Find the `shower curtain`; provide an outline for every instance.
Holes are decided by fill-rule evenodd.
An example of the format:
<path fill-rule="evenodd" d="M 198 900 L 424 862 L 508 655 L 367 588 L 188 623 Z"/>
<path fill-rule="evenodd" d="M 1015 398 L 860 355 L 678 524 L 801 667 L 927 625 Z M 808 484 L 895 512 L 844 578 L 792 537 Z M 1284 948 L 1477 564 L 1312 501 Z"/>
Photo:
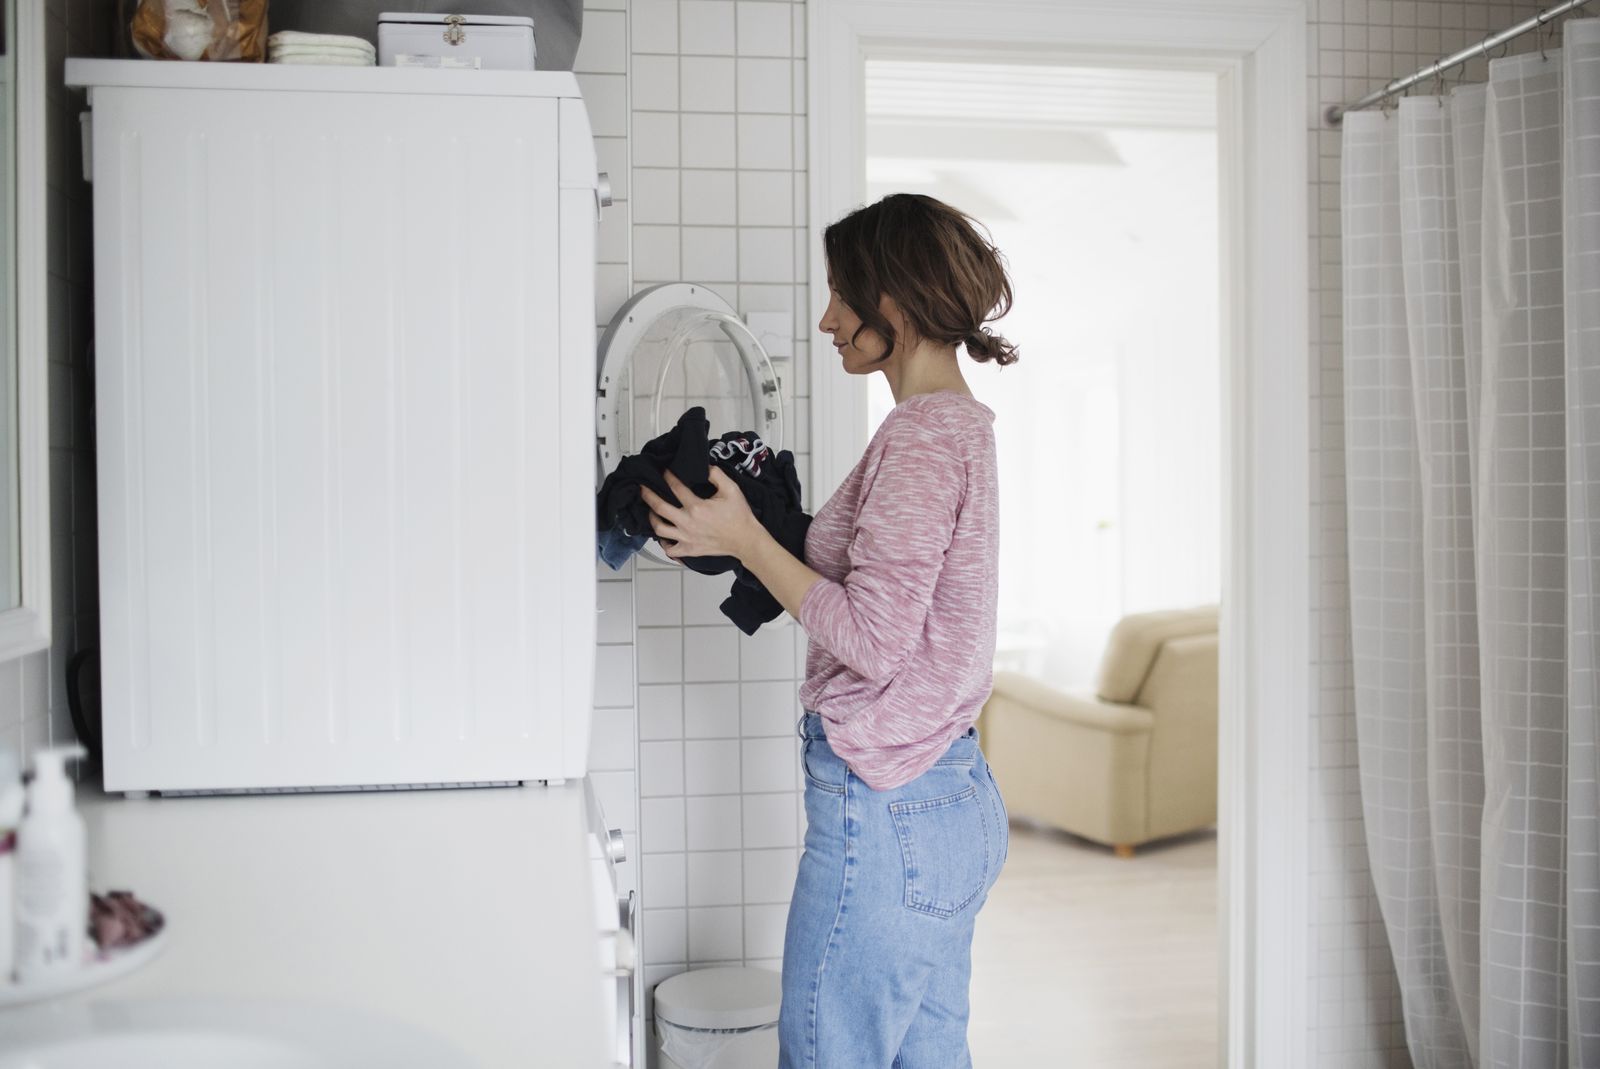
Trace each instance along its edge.
<path fill-rule="evenodd" d="M 1354 112 L 1343 117 L 1342 210 L 1345 419 L 1348 543 L 1359 777 L 1372 873 L 1398 975 L 1408 1046 L 1417 1069 L 1600 1067 L 1600 812 L 1596 677 L 1600 657 L 1600 125 L 1600 18 L 1567 22 L 1557 49 L 1491 61 L 1488 83 L 1401 101 L 1396 113 Z"/>

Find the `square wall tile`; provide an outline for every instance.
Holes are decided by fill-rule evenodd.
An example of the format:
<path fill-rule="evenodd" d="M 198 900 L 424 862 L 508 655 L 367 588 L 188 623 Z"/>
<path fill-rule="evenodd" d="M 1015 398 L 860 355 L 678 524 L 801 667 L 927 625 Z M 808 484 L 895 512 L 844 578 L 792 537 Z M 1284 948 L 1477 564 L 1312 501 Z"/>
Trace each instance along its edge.
<path fill-rule="evenodd" d="M 686 738 L 734 738 L 739 735 L 740 717 L 740 688 L 737 683 L 687 684 L 683 689 L 683 712 L 684 734 Z"/>
<path fill-rule="evenodd" d="M 717 851 L 713 852 L 691 852 L 687 856 L 688 890 L 687 904 L 695 907 L 741 905 L 743 900 L 742 881 L 742 853 L 738 851 Z"/>
<path fill-rule="evenodd" d="M 752 905 L 744 909 L 744 953 L 747 958 L 780 958 L 784 948 L 788 909 L 788 905 Z"/>
<path fill-rule="evenodd" d="M 734 225 L 737 221 L 737 200 L 735 172 L 728 170 L 685 170 L 682 174 L 682 222 L 693 225 Z M 708 581 L 714 577 L 700 576 Z"/>
<path fill-rule="evenodd" d="M 797 723 L 801 714 L 798 707 L 797 686 L 793 681 L 745 683 L 741 685 L 740 709 L 742 734 L 747 737 L 761 737 L 766 736 L 796 738 Z"/>
<path fill-rule="evenodd" d="M 639 776 L 641 798 L 680 796 L 684 793 L 684 744 L 679 741 L 647 741 L 639 744 Z"/>
<path fill-rule="evenodd" d="M 603 645 L 596 648 L 594 702 L 597 706 L 616 707 L 626 707 L 632 705 L 634 698 L 634 647 L 625 645 Z"/>
<path fill-rule="evenodd" d="M 746 227 L 778 226 L 787 227 L 793 224 L 793 197 L 794 175 L 786 171 L 747 171 L 738 174 L 738 223 Z"/>
<path fill-rule="evenodd" d="M 739 634 L 740 656 L 740 678 L 747 680 L 768 680 L 791 679 L 796 678 L 793 627 L 782 623 L 781 619 L 764 626 L 752 637 Z"/>
<path fill-rule="evenodd" d="M 743 845 L 748 849 L 796 846 L 796 815 L 798 796 L 793 793 L 772 794 L 749 794 L 742 797 L 744 809 Z"/>
<path fill-rule="evenodd" d="M 682 114 L 680 118 L 681 146 L 681 159 L 684 167 L 709 168 L 731 168 L 735 166 L 736 129 L 734 116 L 730 114 Z"/>
<path fill-rule="evenodd" d="M 731 55 L 735 52 L 734 0 L 679 0 L 680 55 Z"/>
<path fill-rule="evenodd" d="M 680 164 L 679 143 L 679 118 L 677 114 L 669 112 L 636 111 L 633 116 L 633 163 L 636 168 L 647 167 L 659 167 L 674 168 Z"/>
<path fill-rule="evenodd" d="M 597 622 L 596 627 L 597 641 L 601 643 L 631 643 L 634 629 L 632 584 L 626 581 L 602 581 L 597 584 Z"/>
<path fill-rule="evenodd" d="M 635 762 L 635 712 L 629 708 L 598 708 L 593 711 L 590 738 L 590 770 L 632 770 Z"/>
<path fill-rule="evenodd" d="M 644 854 L 641 868 L 643 884 L 641 890 L 642 899 L 655 908 L 667 908 L 682 907 L 687 904 L 686 885 L 686 855 L 682 853 L 666 854 Z"/>
<path fill-rule="evenodd" d="M 623 12 L 585 11 L 581 37 L 572 68 L 578 72 L 626 74 L 627 70 L 628 51 L 627 36 L 627 15 Z"/>
<path fill-rule="evenodd" d="M 792 735 L 781 737 L 744 740 L 742 744 L 742 787 L 745 792 L 794 791 L 798 784 L 799 739 Z"/>
<path fill-rule="evenodd" d="M 734 282 L 738 275 L 736 229 L 729 227 L 685 227 L 682 233 L 682 266 L 685 279 L 701 282 Z"/>
<path fill-rule="evenodd" d="M 634 195 L 630 203 L 633 218 L 637 224 L 675 224 L 679 222 L 679 170 L 673 169 L 640 167 L 634 170 Z"/>
<path fill-rule="evenodd" d="M 740 961 L 743 955 L 742 907 L 728 907 L 692 908 L 688 910 L 688 940 L 689 960 L 695 963 Z"/>
<path fill-rule="evenodd" d="M 683 632 L 676 628 L 639 628 L 636 639 L 640 683 L 675 683 L 682 681 L 683 659 Z"/>
<path fill-rule="evenodd" d="M 740 56 L 777 56 L 786 57 L 790 55 L 792 26 L 792 9 L 783 3 L 744 3 L 739 5 L 737 13 L 737 51 Z"/>
<path fill-rule="evenodd" d="M 657 909 L 646 906 L 644 915 L 641 920 L 641 938 L 645 960 L 653 963 L 682 962 L 688 960 L 687 923 L 687 911 L 682 909 Z"/>
<path fill-rule="evenodd" d="M 674 55 L 678 54 L 678 0 L 631 0 L 631 49 L 635 54 L 648 53 Z"/>
<path fill-rule="evenodd" d="M 633 232 L 633 265 L 635 279 L 639 282 L 678 281 L 681 277 L 681 253 L 680 228 L 676 226 L 658 226 L 636 225 Z M 641 569 L 640 575 L 649 573 Z"/>
<path fill-rule="evenodd" d="M 634 55 L 633 62 L 631 91 L 635 116 L 642 111 L 677 111 L 679 104 L 679 62 L 677 56 Z"/>
<path fill-rule="evenodd" d="M 722 625 L 728 622 L 720 610 L 720 604 L 729 594 L 728 576 L 708 576 L 686 571 L 684 578 L 684 622 L 688 624 L 713 625 Z"/>
<path fill-rule="evenodd" d="M 680 60 L 680 101 L 683 111 L 714 112 L 732 112 L 735 108 L 735 61 L 730 58 L 685 55 Z"/>
<path fill-rule="evenodd" d="M 742 854 L 744 866 L 744 901 L 748 904 L 786 904 L 791 900 L 798 867 L 798 850 L 791 848 L 745 850 Z"/>
<path fill-rule="evenodd" d="M 686 627 L 683 632 L 684 666 L 685 680 L 691 682 L 736 681 L 740 678 L 740 665 L 739 632 L 731 624 L 722 626 Z"/>
<path fill-rule="evenodd" d="M 690 797 L 683 800 L 686 816 L 687 845 L 689 850 L 739 850 L 742 844 L 740 797 L 735 795 Z"/>
<path fill-rule="evenodd" d="M 743 226 L 739 231 L 739 276 L 741 281 L 778 283 L 795 281 L 794 246 L 794 230 L 790 228 Z"/>
<path fill-rule="evenodd" d="M 628 133 L 628 121 L 629 113 L 626 76 L 621 74 L 580 74 L 576 75 L 590 121 L 593 135 L 597 137 L 626 137 Z"/>
<path fill-rule="evenodd" d="M 641 740 L 664 740 L 681 739 L 683 735 L 683 688 L 676 684 L 661 685 L 641 685 L 638 689 L 638 733 Z"/>
<path fill-rule="evenodd" d="M 641 843 L 645 852 L 683 852 L 686 848 L 686 816 L 684 799 L 680 797 L 654 798 L 642 797 L 640 801 Z"/>
<path fill-rule="evenodd" d="M 791 99 L 793 80 L 790 61 L 786 59 L 754 58 L 739 58 L 737 62 L 737 110 L 741 112 L 763 112 L 787 115 L 791 113 Z"/>
<path fill-rule="evenodd" d="M 739 168 L 770 169 L 790 169 L 793 161 L 793 121 L 789 116 L 776 115 L 740 114 L 737 118 L 737 155 Z"/>
<path fill-rule="evenodd" d="M 740 741 L 733 739 L 718 740 L 689 740 L 684 743 L 684 786 L 686 795 L 736 795 L 740 792 L 741 780 Z"/>
<path fill-rule="evenodd" d="M 682 622 L 682 577 L 679 572 L 641 572 L 634 582 L 635 597 L 639 624 L 645 626 L 676 626 Z"/>

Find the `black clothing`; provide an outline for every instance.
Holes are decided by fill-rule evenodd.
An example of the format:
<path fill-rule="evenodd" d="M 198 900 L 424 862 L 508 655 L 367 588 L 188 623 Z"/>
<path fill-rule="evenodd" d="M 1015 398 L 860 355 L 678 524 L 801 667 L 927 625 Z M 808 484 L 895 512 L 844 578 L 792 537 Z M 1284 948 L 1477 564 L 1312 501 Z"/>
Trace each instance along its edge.
<path fill-rule="evenodd" d="M 702 498 L 716 493 L 708 472 L 713 462 L 738 485 L 758 522 L 787 550 L 803 561 L 805 536 L 812 518 L 801 510 L 801 490 L 791 451 L 774 452 L 752 432 L 731 432 L 711 441 L 703 407 L 687 409 L 673 429 L 644 444 L 639 454 L 624 457 L 604 482 L 597 497 L 597 542 L 601 558 L 615 570 L 652 535 L 648 509 L 637 490 L 643 484 L 672 504 L 680 504 L 661 474 L 667 469 Z M 754 575 L 731 556 L 681 558 L 684 565 L 703 574 L 735 573 L 734 584 L 719 609 L 748 636 L 784 610 Z"/>

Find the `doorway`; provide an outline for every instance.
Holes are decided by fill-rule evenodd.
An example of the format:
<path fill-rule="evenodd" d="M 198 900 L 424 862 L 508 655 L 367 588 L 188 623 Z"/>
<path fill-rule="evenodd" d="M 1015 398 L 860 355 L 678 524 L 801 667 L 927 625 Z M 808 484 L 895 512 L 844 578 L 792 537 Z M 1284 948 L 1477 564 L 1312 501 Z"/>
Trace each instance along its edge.
<path fill-rule="evenodd" d="M 1021 346 L 1022 364 L 1013 370 L 965 366 L 974 396 L 995 412 L 1002 530 L 994 696 L 980 721 L 981 739 L 1013 817 L 1011 860 L 977 922 L 969 1035 L 975 1064 L 1005 1069 L 1041 1063 L 1205 1069 L 1217 1064 L 1217 616 L 1186 626 L 1185 642 L 1159 646 L 1138 693 L 1113 702 L 1098 679 L 1114 627 L 1128 640 L 1172 627 L 1172 611 L 1215 606 L 1222 591 L 1217 76 L 1207 71 L 1103 68 L 1027 60 L 999 63 L 907 54 L 865 60 L 867 201 L 898 191 L 930 195 L 973 216 L 1006 256 L 1015 302 L 995 328 Z M 868 434 L 894 406 L 884 378 L 868 377 Z M 1110 673 L 1133 671 L 1129 657 L 1118 653 Z M 1044 1033 L 1030 1026 L 1043 1018 L 1059 1024 Z"/>
<path fill-rule="evenodd" d="M 1226 1065 L 1297 1064 L 1304 1057 L 1307 923 L 1305 837 L 1309 662 L 1309 566 L 1306 408 L 1307 378 L 1303 13 L 1298 5 L 1267 6 L 1222 0 L 1196 7 L 1192 17 L 1150 0 L 1127 0 L 1114 6 L 1073 2 L 937 2 L 917 5 L 915 20 L 894 0 L 814 0 L 808 7 L 811 29 L 809 136 L 813 230 L 870 198 L 868 84 L 874 63 L 934 63 L 1202 75 L 1214 84 L 1218 228 L 1216 324 L 1219 484 L 1221 618 L 1218 836 L 1215 844 L 1217 921 L 1215 1050 Z M 874 400 L 861 386 L 814 364 L 811 375 L 812 495 L 825 498 L 864 447 Z M 819 252 L 811 251 L 811 285 L 824 287 Z"/>

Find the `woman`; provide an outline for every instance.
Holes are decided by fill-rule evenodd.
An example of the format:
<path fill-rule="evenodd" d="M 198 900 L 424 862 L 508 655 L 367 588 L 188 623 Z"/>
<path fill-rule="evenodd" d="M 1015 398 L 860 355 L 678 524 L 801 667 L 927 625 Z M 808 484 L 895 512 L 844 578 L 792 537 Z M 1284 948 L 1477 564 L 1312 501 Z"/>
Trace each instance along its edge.
<path fill-rule="evenodd" d="M 738 558 L 806 629 L 809 639 L 801 723 L 808 829 L 787 925 L 779 1033 L 782 1069 L 954 1069 L 971 1065 L 966 1036 L 973 922 L 1008 853 L 1007 815 L 972 728 L 991 685 L 997 586 L 997 497 L 993 413 L 973 398 L 958 364 L 958 344 L 978 361 L 1012 364 L 1016 350 L 983 326 L 1009 310 L 1012 292 L 999 254 L 967 216 L 930 197 L 898 193 L 844 217 L 823 232 L 830 296 L 818 328 L 830 336 L 846 374 L 883 373 L 897 402 L 854 469 L 813 520 L 802 562 L 783 549 L 754 519 L 734 483 L 713 466 L 716 495 L 702 500 L 669 475 L 680 508 L 643 489 L 655 531 L 674 558 L 727 554 Z"/>

